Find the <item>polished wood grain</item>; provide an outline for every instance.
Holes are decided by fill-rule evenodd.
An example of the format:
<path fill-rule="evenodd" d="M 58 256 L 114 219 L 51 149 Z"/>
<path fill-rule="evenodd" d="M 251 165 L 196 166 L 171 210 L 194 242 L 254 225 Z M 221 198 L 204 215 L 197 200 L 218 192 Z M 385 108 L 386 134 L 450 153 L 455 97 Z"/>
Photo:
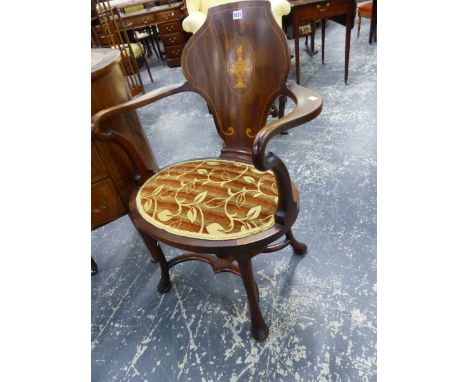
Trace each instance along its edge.
<path fill-rule="evenodd" d="M 280 28 L 273 29 L 270 23 L 270 10 L 260 7 L 254 12 L 259 14 L 256 23 L 252 18 L 250 8 L 245 10 L 243 28 L 241 34 L 237 29 L 232 27 L 232 10 L 224 10 L 214 9 L 209 18 L 187 45 L 182 57 L 183 72 L 193 89 L 206 99 L 212 113 L 218 132 L 228 147 L 241 147 L 250 148 L 257 133 L 265 124 L 272 103 L 283 91 L 290 64 L 288 45 Z M 232 73 L 237 62 L 244 66 L 244 83 L 238 81 L 238 77 Z M 219 52 L 223 52 L 226 64 L 219 67 Z M 227 23 L 224 17 L 217 16 L 219 11 L 221 16 L 231 11 L 231 20 Z M 265 69 L 262 73 L 252 73 L 254 65 Z M 242 49 L 240 55 L 237 49 Z"/>
<path fill-rule="evenodd" d="M 227 240 L 205 240 L 183 237 L 155 227 L 140 215 L 136 206 L 137 189 L 133 190 L 129 203 L 129 209 L 132 220 L 147 242 L 154 242 L 153 252 L 160 262 L 161 278 L 157 288 L 161 292 L 168 292 L 171 286 L 169 269 L 176 264 L 195 259 L 210 264 L 215 272 L 229 272 L 241 277 L 245 287 L 251 318 L 251 335 L 260 342 L 267 338 L 269 330 L 260 309 L 258 288 L 255 282 L 251 258 L 259 254 L 273 252 L 290 245 L 296 254 L 306 254 L 307 246 L 296 240 L 291 230 L 299 211 L 299 192 L 291 180 L 286 166 L 278 156 L 267 150 L 268 143 L 274 136 L 311 120 L 319 115 L 322 109 L 322 99 L 319 94 L 287 80 L 290 63 L 290 54 L 285 36 L 271 14 L 269 1 L 243 1 L 210 8 L 205 23 L 186 45 L 182 54 L 182 67 L 186 82 L 157 89 L 137 98 L 99 112 L 92 117 L 93 131 L 100 140 L 116 142 L 125 150 L 135 166 L 135 181 L 141 186 L 155 171 L 148 164 L 124 134 L 103 124 L 110 118 L 182 92 L 191 91 L 200 94 L 208 104 L 219 135 L 224 143 L 219 157 L 252 164 L 260 171 L 273 170 L 278 186 L 278 206 L 275 216 L 275 224 L 265 231 L 243 238 Z M 297 105 L 291 113 L 266 125 L 266 119 L 272 103 L 279 95 L 281 99 L 289 98 Z M 156 242 L 161 242 L 190 252 L 167 261 Z M 242 11 L 242 19 L 233 20 L 233 11 Z M 274 243 L 283 237 L 283 242 Z"/>

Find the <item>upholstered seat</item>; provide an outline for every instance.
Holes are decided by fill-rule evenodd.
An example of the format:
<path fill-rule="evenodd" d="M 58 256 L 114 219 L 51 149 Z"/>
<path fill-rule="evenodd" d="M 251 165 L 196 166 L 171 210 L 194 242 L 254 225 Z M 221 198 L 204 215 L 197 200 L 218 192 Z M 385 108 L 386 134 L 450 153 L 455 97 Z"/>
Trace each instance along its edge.
<path fill-rule="evenodd" d="M 125 14 L 129 14 L 135 12 L 140 11 L 144 9 L 144 5 L 142 4 L 139 4 L 135 5 L 131 5 L 127 7 L 124 7 L 123 10 Z"/>
<path fill-rule="evenodd" d="M 369 18 L 371 17 L 372 7 L 372 1 L 368 1 L 370 2 L 363 3 L 360 5 L 358 7 L 359 14 L 363 17 Z"/>
<path fill-rule="evenodd" d="M 194 33 L 200 28 L 207 18 L 207 13 L 208 9 L 214 6 L 236 1 L 237 0 L 187 0 L 186 3 L 187 10 L 189 15 L 183 21 L 182 26 L 185 32 Z M 271 10 L 274 17 L 279 26 L 282 27 L 282 17 L 287 15 L 290 13 L 291 7 L 290 3 L 286 0 L 269 0 L 271 4 Z"/>
<path fill-rule="evenodd" d="M 149 178 L 139 190 L 136 201 L 139 213 L 146 220 L 157 227 L 171 233 L 187 237 L 209 240 L 225 240 L 242 238 L 265 230 L 274 225 L 274 215 L 277 208 L 278 193 L 275 176 L 271 171 L 263 172 L 256 169 L 253 165 L 234 161 L 205 159 L 179 163 L 166 168 Z"/>
<path fill-rule="evenodd" d="M 357 32 L 358 30 L 357 37 L 359 38 L 361 26 L 362 18 L 372 19 L 373 8 L 374 6 L 374 1 L 367 1 L 369 2 L 362 3 L 357 6 L 358 26 Z M 369 43 L 371 43 L 372 39 L 373 32 L 371 31 Z M 372 26 L 371 29 L 372 31 Z"/>
<path fill-rule="evenodd" d="M 135 59 L 139 59 L 144 53 L 145 52 L 143 44 L 139 43 L 130 43 L 129 46 L 132 51 L 135 58 Z M 129 47 L 125 44 L 121 44 L 123 45 L 118 46 L 124 50 L 126 55 L 130 55 Z M 117 49 L 117 47 L 113 48 L 116 49 Z"/>
<path fill-rule="evenodd" d="M 150 37 L 150 33 L 146 31 L 141 31 L 135 30 L 135 36 L 138 40 L 142 40 Z"/>

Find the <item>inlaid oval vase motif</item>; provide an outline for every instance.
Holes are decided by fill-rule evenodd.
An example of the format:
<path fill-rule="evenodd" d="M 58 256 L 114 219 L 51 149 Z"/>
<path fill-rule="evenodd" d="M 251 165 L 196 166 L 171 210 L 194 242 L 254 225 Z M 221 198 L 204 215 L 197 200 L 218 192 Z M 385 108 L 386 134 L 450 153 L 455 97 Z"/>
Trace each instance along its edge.
<path fill-rule="evenodd" d="M 244 38 L 235 38 L 228 47 L 226 57 L 226 77 L 232 91 L 239 94 L 244 94 L 250 90 L 253 81 L 254 63 L 254 52 L 248 40 Z"/>

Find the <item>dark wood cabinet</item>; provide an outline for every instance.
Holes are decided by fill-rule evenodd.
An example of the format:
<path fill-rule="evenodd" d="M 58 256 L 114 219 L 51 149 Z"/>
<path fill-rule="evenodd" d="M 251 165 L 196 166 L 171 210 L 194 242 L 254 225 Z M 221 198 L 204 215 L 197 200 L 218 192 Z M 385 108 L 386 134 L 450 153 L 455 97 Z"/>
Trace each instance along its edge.
<path fill-rule="evenodd" d="M 159 32 L 166 54 L 166 62 L 169 67 L 180 66 L 181 54 L 186 41 L 186 37 L 182 29 L 182 21 L 185 16 L 184 12 L 181 10 L 182 2 L 174 3 L 146 8 L 140 11 L 121 16 L 125 27 L 136 28 L 152 25 L 157 25 Z"/>
<path fill-rule="evenodd" d="M 128 201 L 130 194 L 134 187 L 133 168 L 126 154 L 119 146 L 114 143 L 99 141 L 92 136 L 91 145 L 91 222 L 92 228 L 96 228 L 126 214 L 128 209 Z M 111 106 L 118 105 L 132 98 L 120 64 L 121 59 L 119 50 L 109 49 L 92 49 L 91 76 L 91 115 Z M 137 115 L 135 111 L 129 111 L 107 121 L 109 128 L 116 129 L 134 143 L 142 154 L 147 165 L 156 170 L 158 167 Z"/>
<path fill-rule="evenodd" d="M 111 221 L 120 216 L 125 215 L 127 211 L 113 182 L 111 177 L 107 177 L 92 184 L 91 189 L 92 200 L 91 201 L 91 213 L 92 225 L 96 227 L 103 225 Z"/>

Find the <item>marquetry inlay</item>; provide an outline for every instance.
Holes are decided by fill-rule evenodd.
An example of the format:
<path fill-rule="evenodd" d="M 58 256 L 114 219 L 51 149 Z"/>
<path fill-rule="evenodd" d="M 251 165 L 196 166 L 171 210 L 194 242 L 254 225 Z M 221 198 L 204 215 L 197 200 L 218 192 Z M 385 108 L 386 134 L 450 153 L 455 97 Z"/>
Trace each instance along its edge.
<path fill-rule="evenodd" d="M 243 38 L 236 38 L 231 43 L 227 51 L 227 61 L 226 65 L 227 77 L 230 87 L 234 92 L 242 94 L 246 93 L 252 85 L 254 64 L 254 54 L 249 41 Z"/>

